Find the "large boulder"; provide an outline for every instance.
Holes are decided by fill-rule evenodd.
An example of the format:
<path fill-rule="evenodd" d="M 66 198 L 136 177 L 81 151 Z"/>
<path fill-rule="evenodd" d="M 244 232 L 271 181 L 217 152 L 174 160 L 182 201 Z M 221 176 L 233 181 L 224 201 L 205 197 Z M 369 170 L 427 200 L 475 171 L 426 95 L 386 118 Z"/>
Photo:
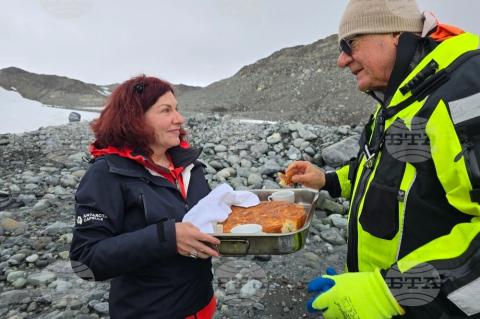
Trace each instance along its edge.
<path fill-rule="evenodd" d="M 339 142 L 334 144 L 327 147 L 322 150 L 322 157 L 326 164 L 333 167 L 338 167 L 348 162 L 352 157 L 356 157 L 358 153 L 359 149 L 358 141 L 360 136 L 358 135 L 353 135 Z"/>

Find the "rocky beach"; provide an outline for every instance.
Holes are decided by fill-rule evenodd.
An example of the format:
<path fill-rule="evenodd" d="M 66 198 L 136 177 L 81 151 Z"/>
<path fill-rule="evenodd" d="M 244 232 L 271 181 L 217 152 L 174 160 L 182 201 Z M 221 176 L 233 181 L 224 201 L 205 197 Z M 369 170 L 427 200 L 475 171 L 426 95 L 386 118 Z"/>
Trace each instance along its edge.
<path fill-rule="evenodd" d="M 86 282 L 72 273 L 68 252 L 74 223 L 74 192 L 88 165 L 87 147 L 93 137 L 87 121 L 59 126 L 46 127 L 29 133 L 0 135 L 0 317 L 12 319 L 35 318 L 51 319 L 58 318 L 108 318 L 108 282 Z M 241 120 L 222 115 L 197 115 L 188 117 L 186 125 L 189 133 L 189 142 L 194 146 L 204 148 L 200 159 L 206 164 L 207 178 L 212 188 L 226 182 L 237 190 L 280 188 L 276 174 L 294 160 L 309 160 L 328 170 L 337 167 L 356 154 L 360 129 L 349 126 L 325 126 L 286 121 L 268 122 Z M 342 272 L 346 250 L 346 210 L 349 203 L 344 199 L 333 199 L 322 191 L 305 247 L 294 254 L 275 256 L 222 257 L 213 259 L 216 295 L 219 302 L 216 318 L 316 318 L 320 316 L 307 313 L 304 303 L 311 297 L 305 289 L 309 281 L 324 272 L 328 265 Z"/>

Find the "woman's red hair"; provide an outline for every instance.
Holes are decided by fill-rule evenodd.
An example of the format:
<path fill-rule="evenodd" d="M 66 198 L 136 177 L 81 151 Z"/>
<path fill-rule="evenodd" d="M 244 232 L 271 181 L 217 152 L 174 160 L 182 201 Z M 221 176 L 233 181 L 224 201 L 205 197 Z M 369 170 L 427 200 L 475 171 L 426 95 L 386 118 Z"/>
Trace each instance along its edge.
<path fill-rule="evenodd" d="M 95 135 L 96 140 L 94 146 L 99 149 L 113 146 L 119 149 L 123 149 L 128 148 L 149 156 L 153 153 L 149 146 L 153 143 L 155 138 L 153 130 L 145 124 L 145 120 L 144 113 L 163 95 L 168 92 L 174 93 L 173 86 L 169 83 L 154 77 L 143 76 L 138 76 L 126 81 L 118 86 L 109 97 L 103 110 L 99 118 L 92 123 L 91 127 Z M 182 140 L 186 132 L 182 130 L 181 135 Z"/>

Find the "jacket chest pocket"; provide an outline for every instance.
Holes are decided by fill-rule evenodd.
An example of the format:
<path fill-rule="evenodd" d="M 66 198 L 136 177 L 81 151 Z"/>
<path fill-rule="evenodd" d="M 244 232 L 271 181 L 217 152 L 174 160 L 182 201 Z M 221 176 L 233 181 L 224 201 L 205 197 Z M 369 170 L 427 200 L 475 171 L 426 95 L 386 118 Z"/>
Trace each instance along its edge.
<path fill-rule="evenodd" d="M 463 156 L 465 163 L 468 175 L 473 188 L 470 192 L 472 202 L 480 203 L 480 132 L 476 131 L 474 136 L 473 132 L 470 136 L 464 133 L 460 135 L 462 150 L 454 159 L 455 162 L 459 161 Z M 477 124 L 480 128 L 480 116 Z"/>
<path fill-rule="evenodd" d="M 378 238 L 389 240 L 393 239 L 399 230 L 399 202 L 404 201 L 405 193 L 400 187 L 403 177 L 405 171 L 406 163 L 398 160 L 391 156 L 386 149 L 381 154 L 380 161 L 375 171 L 375 174 L 367 190 L 364 198 L 362 210 L 359 219 L 359 223 L 365 231 Z"/>
<path fill-rule="evenodd" d="M 141 217 L 147 225 L 156 224 L 156 223 L 170 219 L 180 221 L 185 213 L 185 205 L 178 200 L 173 193 L 165 189 L 158 189 L 151 187 L 147 187 L 141 183 L 131 183 L 128 188 L 127 205 L 128 215 L 136 215 L 131 218 L 136 218 Z"/>
<path fill-rule="evenodd" d="M 472 202 L 480 203 L 480 93 L 477 93 L 472 96 L 455 101 L 449 103 L 450 112 L 456 131 L 461 143 L 462 151 L 455 157 L 454 161 L 457 162 L 464 156 L 467 172 L 473 188 L 470 193 Z"/>
<path fill-rule="evenodd" d="M 365 197 L 362 212 L 360 216 L 359 221 L 363 229 L 372 235 L 379 238 L 390 240 L 394 238 L 399 229 L 399 201 L 403 201 L 404 197 L 404 192 L 397 187 L 382 185 L 372 181 Z"/>

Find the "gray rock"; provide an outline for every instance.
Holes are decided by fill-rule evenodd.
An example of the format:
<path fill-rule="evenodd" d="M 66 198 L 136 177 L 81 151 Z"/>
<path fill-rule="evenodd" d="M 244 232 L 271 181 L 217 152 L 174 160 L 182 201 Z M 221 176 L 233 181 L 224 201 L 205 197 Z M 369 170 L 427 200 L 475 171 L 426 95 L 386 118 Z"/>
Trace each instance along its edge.
<path fill-rule="evenodd" d="M 68 160 L 71 162 L 78 163 L 82 162 L 85 157 L 86 157 L 86 153 L 84 152 L 77 152 L 68 156 Z"/>
<path fill-rule="evenodd" d="M 273 147 L 275 153 L 281 153 L 285 149 L 283 144 L 281 143 L 277 143 L 279 144 L 275 144 Z"/>
<path fill-rule="evenodd" d="M 15 184 L 13 184 L 9 186 L 9 188 L 10 192 L 16 194 L 14 193 L 19 193 L 21 192 L 21 188 L 17 185 Z"/>
<path fill-rule="evenodd" d="M 31 263 L 35 263 L 33 262 L 37 261 L 39 256 L 37 254 L 33 254 L 27 257 L 26 258 L 26 262 Z"/>
<path fill-rule="evenodd" d="M 93 309 L 98 313 L 103 315 L 107 315 L 109 312 L 109 307 L 108 302 L 102 302 L 94 304 Z"/>
<path fill-rule="evenodd" d="M 320 264 L 321 260 L 319 256 L 311 252 L 305 252 L 303 255 L 304 258 L 308 261 L 314 264 Z"/>
<path fill-rule="evenodd" d="M 27 228 L 27 226 L 24 222 L 19 222 L 11 218 L 4 218 L 0 220 L 0 227 L 1 227 L 6 231 L 11 232 L 17 234 L 23 234 Z"/>
<path fill-rule="evenodd" d="M 244 184 L 245 180 L 244 178 L 236 177 L 234 178 L 229 179 L 229 183 L 232 188 L 236 190 L 240 190 L 244 188 L 246 185 Z"/>
<path fill-rule="evenodd" d="M 72 242 L 73 234 L 71 233 L 65 233 L 67 234 L 62 234 L 59 239 L 58 242 L 61 242 L 66 244 L 70 244 Z"/>
<path fill-rule="evenodd" d="M 17 198 L 21 203 L 22 201 L 25 205 L 29 205 L 36 201 L 36 196 L 31 194 L 20 194 Z"/>
<path fill-rule="evenodd" d="M 225 152 L 229 149 L 224 145 L 220 144 L 221 145 L 216 145 L 214 148 L 215 152 Z"/>
<path fill-rule="evenodd" d="M 337 167 L 346 163 L 353 157 L 356 157 L 359 149 L 358 141 L 360 136 L 356 135 L 347 138 L 339 142 L 327 147 L 322 150 L 322 155 L 324 162 L 333 167 Z"/>
<path fill-rule="evenodd" d="M 275 144 L 279 143 L 282 139 L 280 134 L 279 133 L 275 133 L 266 138 L 266 142 L 269 144 Z"/>
<path fill-rule="evenodd" d="M 308 130 L 303 129 L 305 130 L 300 130 L 298 131 L 301 138 L 302 138 L 307 141 L 315 140 L 319 137 L 310 131 Z"/>
<path fill-rule="evenodd" d="M 321 232 L 320 235 L 324 240 L 334 245 L 344 245 L 346 242 L 344 238 L 339 232 L 336 228 L 331 228 Z"/>
<path fill-rule="evenodd" d="M 76 178 L 70 175 L 68 176 L 64 176 L 61 178 L 60 179 L 60 184 L 64 187 L 76 188 L 77 184 L 77 182 Z"/>
<path fill-rule="evenodd" d="M 47 209 L 51 205 L 49 201 L 45 199 L 41 199 L 36 203 L 35 204 L 32 208 L 33 211 L 42 211 Z"/>
<path fill-rule="evenodd" d="M 26 256 L 25 254 L 19 253 L 10 257 L 9 262 L 10 264 L 10 261 L 12 265 L 18 265 L 24 261 Z"/>
<path fill-rule="evenodd" d="M 290 160 L 299 160 L 301 158 L 301 154 L 299 150 L 296 148 L 292 146 L 291 145 L 287 152 L 287 155 Z"/>
<path fill-rule="evenodd" d="M 63 252 L 59 252 L 58 255 L 58 256 L 64 260 L 70 259 L 69 258 L 69 251 L 61 251 Z"/>
<path fill-rule="evenodd" d="M 344 206 L 332 200 L 328 199 L 324 199 L 321 201 L 319 201 L 318 206 L 322 210 L 336 214 L 344 214 Z"/>
<path fill-rule="evenodd" d="M 228 178 L 236 174 L 235 170 L 232 168 L 228 167 L 223 169 L 218 172 L 217 173 L 215 176 L 217 179 L 217 180 L 224 181 Z"/>
<path fill-rule="evenodd" d="M 333 226 L 334 226 L 340 229 L 346 229 L 348 223 L 347 218 L 346 218 L 339 214 L 333 214 L 328 217 L 330 220 Z"/>
<path fill-rule="evenodd" d="M 279 189 L 281 188 L 279 184 L 273 181 L 269 180 L 265 180 L 264 182 L 263 180 L 263 188 L 266 189 Z"/>
<path fill-rule="evenodd" d="M 235 294 L 237 291 L 236 285 L 235 281 L 231 280 L 225 284 L 225 291 L 227 295 Z"/>
<path fill-rule="evenodd" d="M 40 186 L 38 184 L 34 183 L 29 183 L 24 185 L 24 190 L 27 191 L 34 193 L 38 192 L 40 190 Z"/>
<path fill-rule="evenodd" d="M 260 142 L 253 145 L 252 145 L 250 149 L 252 153 L 261 154 L 266 154 L 269 148 L 268 144 L 264 142 Z"/>
<path fill-rule="evenodd" d="M 83 177 L 86 172 L 86 170 L 85 169 L 81 169 L 79 170 L 73 171 L 71 175 L 75 177 L 77 179 L 79 179 Z"/>
<path fill-rule="evenodd" d="M 240 162 L 241 167 L 247 168 L 251 168 L 252 166 L 252 162 L 248 160 L 244 159 L 243 158 Z"/>
<path fill-rule="evenodd" d="M 247 150 L 249 147 L 250 146 L 246 143 L 244 142 L 240 142 L 236 144 L 235 147 L 236 150 Z"/>
<path fill-rule="evenodd" d="M 24 271 L 13 271 L 9 273 L 8 272 L 7 278 L 7 282 L 13 283 L 15 281 L 20 278 L 25 278 L 26 276 L 26 272 Z"/>
<path fill-rule="evenodd" d="M 25 290 L 12 290 L 0 293 L 0 308 L 7 307 L 14 304 L 20 304 L 26 298 L 31 296 L 29 292 Z"/>
<path fill-rule="evenodd" d="M 248 177 L 251 172 L 249 168 L 247 168 L 241 167 L 237 169 L 237 176 L 239 177 L 248 178 Z"/>
<path fill-rule="evenodd" d="M 68 118 L 69 122 L 79 122 L 81 119 L 81 114 L 77 112 L 70 112 Z"/>
<path fill-rule="evenodd" d="M 71 232 L 73 225 L 74 224 L 69 224 L 62 222 L 57 221 L 52 224 L 48 225 L 45 229 L 45 233 L 49 235 L 64 234 L 62 233 Z"/>
<path fill-rule="evenodd" d="M 279 172 L 281 169 L 280 165 L 274 160 L 267 160 L 263 166 L 260 169 L 261 174 L 269 175 L 272 174 Z"/>
<path fill-rule="evenodd" d="M 351 128 L 349 125 L 341 125 L 343 126 L 339 126 L 337 130 L 338 133 L 343 135 L 347 135 L 349 132 Z"/>
<path fill-rule="evenodd" d="M 248 184 L 253 186 L 258 187 L 258 185 L 262 185 L 263 179 L 260 175 L 253 173 L 248 176 Z"/>
<path fill-rule="evenodd" d="M 294 122 L 296 123 L 290 123 L 288 126 L 289 130 L 292 131 L 297 131 L 304 130 L 305 128 L 304 124 L 303 124 L 299 122 Z"/>
<path fill-rule="evenodd" d="M 245 298 L 249 298 L 254 296 L 257 292 L 257 290 L 262 288 L 262 282 L 258 280 L 254 279 L 247 281 L 247 283 L 241 287 L 240 292 L 240 297 Z"/>
<path fill-rule="evenodd" d="M 67 191 L 66 189 L 59 185 L 57 185 L 57 186 L 49 188 L 48 191 L 49 192 L 55 195 L 62 196 L 67 195 L 71 195 L 72 193 L 71 191 Z"/>
<path fill-rule="evenodd" d="M 12 282 L 12 286 L 17 289 L 20 289 L 25 287 L 27 283 L 27 279 L 25 278 L 18 278 Z"/>
<path fill-rule="evenodd" d="M 316 154 L 315 150 L 311 147 L 309 146 L 304 149 L 305 153 L 310 154 L 308 155 L 314 156 Z"/>
<path fill-rule="evenodd" d="M 60 181 L 60 179 L 56 176 L 46 176 L 44 180 L 47 185 L 55 186 L 59 185 Z"/>
<path fill-rule="evenodd" d="M 225 168 L 224 167 L 224 165 L 218 161 L 214 160 L 212 161 L 210 161 L 209 164 L 211 167 L 217 170 Z M 211 173 L 213 172 L 208 172 Z"/>
<path fill-rule="evenodd" d="M 292 145 L 299 149 L 301 146 L 305 141 L 304 139 L 300 138 L 296 138 L 297 139 L 294 139 L 292 144 L 294 144 Z"/>
<path fill-rule="evenodd" d="M 27 277 L 27 281 L 34 286 L 45 285 L 55 280 L 57 276 L 53 273 L 48 271 L 40 271 L 42 272 L 38 272 L 31 274 Z"/>
<path fill-rule="evenodd" d="M 73 286 L 73 284 L 71 282 L 63 280 L 57 280 L 53 282 L 49 286 L 50 288 L 50 286 L 54 287 L 56 292 L 65 293 L 67 293 Z M 52 285 L 53 284 L 55 285 Z"/>

